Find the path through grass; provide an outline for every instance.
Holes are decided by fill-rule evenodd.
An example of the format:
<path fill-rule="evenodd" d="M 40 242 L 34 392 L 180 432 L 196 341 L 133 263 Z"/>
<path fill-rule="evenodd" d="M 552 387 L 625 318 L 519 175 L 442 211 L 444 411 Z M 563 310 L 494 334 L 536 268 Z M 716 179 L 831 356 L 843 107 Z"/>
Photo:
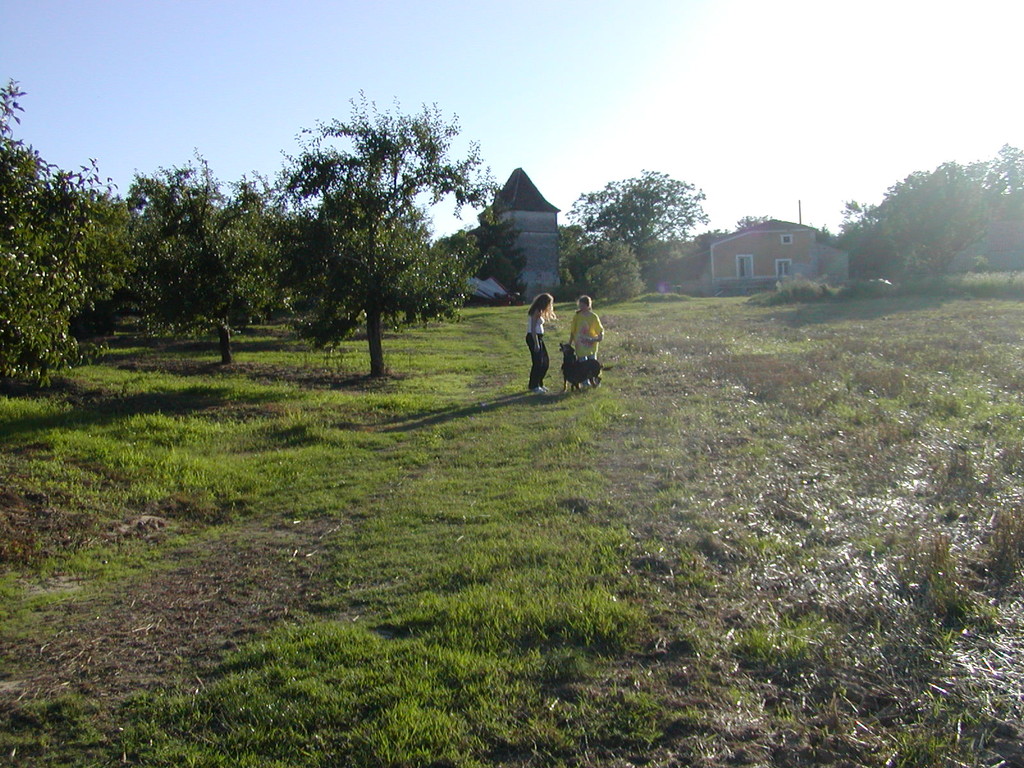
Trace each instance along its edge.
<path fill-rule="evenodd" d="M 1022 308 L 1014 302 L 932 302 L 873 301 L 811 308 L 757 308 L 738 300 L 639 301 L 605 308 L 607 376 L 601 389 L 542 397 L 525 394 L 521 309 L 471 310 L 461 324 L 431 327 L 387 340 L 395 377 L 381 384 L 359 379 L 360 346 L 327 360 L 303 350 L 275 328 L 240 339 L 237 367 L 215 367 L 201 344 L 140 347 L 118 338 L 106 362 L 78 370 L 52 392 L 0 398 L 6 476 L 0 694 L 5 698 L 0 750 L 39 765 L 563 765 L 945 765 L 1011 760 L 1022 713 L 1005 660 L 1019 619 L 1021 430 Z"/>

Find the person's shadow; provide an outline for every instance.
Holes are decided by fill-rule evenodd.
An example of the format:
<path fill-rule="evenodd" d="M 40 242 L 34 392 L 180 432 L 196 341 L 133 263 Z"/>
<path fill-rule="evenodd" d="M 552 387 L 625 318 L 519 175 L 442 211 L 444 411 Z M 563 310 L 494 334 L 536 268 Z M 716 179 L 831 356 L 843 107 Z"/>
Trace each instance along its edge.
<path fill-rule="evenodd" d="M 471 405 L 455 407 L 428 412 L 418 416 L 398 418 L 379 427 L 379 431 L 390 432 L 410 431 L 426 427 L 430 427 L 456 420 L 515 406 L 528 407 L 540 407 L 557 402 L 563 393 L 553 391 L 546 395 L 539 395 L 528 392 L 509 394 Z"/>

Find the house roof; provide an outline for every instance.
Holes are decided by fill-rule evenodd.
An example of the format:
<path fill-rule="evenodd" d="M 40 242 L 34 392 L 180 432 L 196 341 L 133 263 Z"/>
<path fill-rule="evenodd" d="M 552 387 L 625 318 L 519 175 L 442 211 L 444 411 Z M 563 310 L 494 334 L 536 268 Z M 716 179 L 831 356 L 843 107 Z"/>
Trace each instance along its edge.
<path fill-rule="evenodd" d="M 739 230 L 734 234 L 753 232 L 769 232 L 782 231 L 805 230 L 814 230 L 814 228 L 801 224 L 774 219 L 770 219 Z"/>
<path fill-rule="evenodd" d="M 504 186 L 497 196 L 497 200 L 510 210 L 534 212 L 549 212 L 556 213 L 560 210 L 546 200 L 522 168 L 517 168 L 513 172 Z"/>
<path fill-rule="evenodd" d="M 712 246 L 742 236 L 750 234 L 783 233 L 806 230 L 807 231 L 817 231 L 812 227 L 796 223 L 773 219 L 755 224 L 719 238 L 713 241 Z"/>

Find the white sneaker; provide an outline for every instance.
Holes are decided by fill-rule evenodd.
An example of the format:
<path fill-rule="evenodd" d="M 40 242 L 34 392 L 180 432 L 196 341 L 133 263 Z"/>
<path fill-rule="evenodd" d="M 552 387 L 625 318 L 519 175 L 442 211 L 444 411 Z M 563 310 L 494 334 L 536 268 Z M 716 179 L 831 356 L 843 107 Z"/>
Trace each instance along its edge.
<path fill-rule="evenodd" d="M 536 387 L 531 390 L 534 393 L 541 394 L 547 391 L 542 387 Z"/>

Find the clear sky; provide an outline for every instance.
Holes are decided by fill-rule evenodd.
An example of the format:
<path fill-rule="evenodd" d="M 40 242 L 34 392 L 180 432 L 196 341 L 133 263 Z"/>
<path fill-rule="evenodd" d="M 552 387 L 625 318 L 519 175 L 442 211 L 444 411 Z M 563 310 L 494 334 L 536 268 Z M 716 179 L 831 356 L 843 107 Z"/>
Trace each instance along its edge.
<path fill-rule="evenodd" d="M 475 141 L 499 185 L 521 166 L 564 216 L 580 195 L 652 169 L 702 188 L 711 228 L 730 229 L 741 216 L 770 216 L 804 223 L 838 230 L 845 201 L 879 202 L 890 185 L 947 161 L 991 160 L 1005 143 L 1024 148 L 1024 107 L 1019 39 L 1024 23 L 1024 4 L 1009 0 L 860 0 L 523 0 L 511 3 L 450 0 L 0 0 L 0 79 L 15 79 L 26 94 L 16 135 L 60 167 L 74 169 L 93 159 L 125 194 L 134 175 L 185 163 L 198 151 L 225 183 L 255 172 L 274 177 L 298 146 L 296 135 L 320 121 L 347 118 L 360 91 L 382 108 L 417 113 L 423 104 L 436 104 L 446 117 L 457 116 L 465 141 Z M 447 205 L 435 220 L 439 235 L 461 227 Z"/>

